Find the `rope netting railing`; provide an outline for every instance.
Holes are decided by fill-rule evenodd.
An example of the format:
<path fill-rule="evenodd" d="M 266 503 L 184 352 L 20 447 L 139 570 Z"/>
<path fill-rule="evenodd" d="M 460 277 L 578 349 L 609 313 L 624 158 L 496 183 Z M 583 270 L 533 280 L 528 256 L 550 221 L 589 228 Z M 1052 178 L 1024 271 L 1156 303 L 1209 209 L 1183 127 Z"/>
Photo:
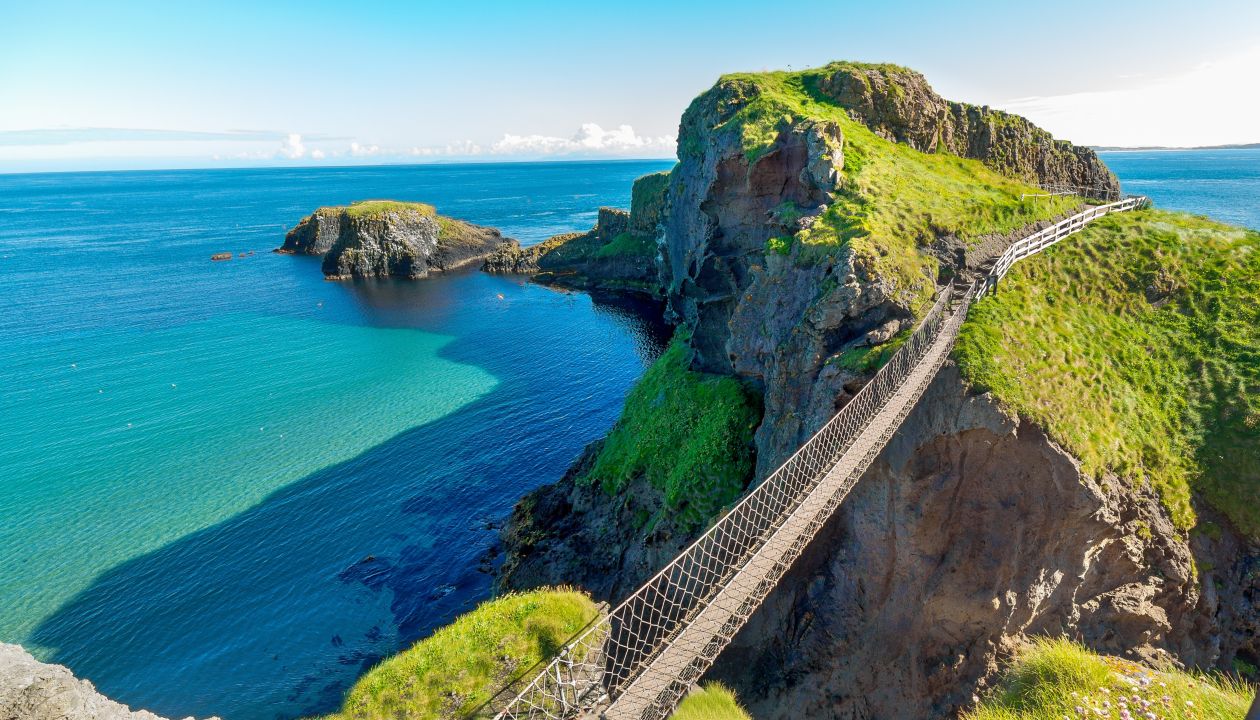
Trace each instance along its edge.
<path fill-rule="evenodd" d="M 773 531 L 798 508 L 914 368 L 938 334 L 951 292 L 943 292 L 912 336 L 862 390 L 794 454 L 688 548 L 603 619 L 574 640 L 498 714 L 505 718 L 563 718 L 608 703 L 637 675 L 697 611 L 744 567 Z"/>
<path fill-rule="evenodd" d="M 945 361 L 968 310 L 1018 260 L 1042 250 L 1105 214 L 1145 206 L 1146 198 L 1134 197 L 1085 211 L 1019 241 L 1002 254 L 990 274 L 973 285 L 955 302 L 953 287 L 944 289 L 911 337 L 875 375 L 832 419 L 690 546 L 608 614 L 591 624 L 536 673 L 530 672 L 494 697 L 478 714 L 506 719 L 536 720 L 603 716 L 639 720 L 662 720 L 708 668 L 832 514 L 887 443 Z"/>

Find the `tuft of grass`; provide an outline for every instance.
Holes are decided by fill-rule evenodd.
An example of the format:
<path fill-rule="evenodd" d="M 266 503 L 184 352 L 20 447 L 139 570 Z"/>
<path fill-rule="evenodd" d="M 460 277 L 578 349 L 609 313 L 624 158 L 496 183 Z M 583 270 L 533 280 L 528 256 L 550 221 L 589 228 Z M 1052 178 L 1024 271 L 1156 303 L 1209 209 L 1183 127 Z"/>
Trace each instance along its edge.
<path fill-rule="evenodd" d="M 1059 720 L 1063 718 L 1118 720 L 1125 717 L 1144 718 L 1150 713 L 1161 720 L 1233 720 L 1244 717 L 1256 689 L 1228 678 L 1171 671 L 1156 671 L 1126 660 L 1093 654 L 1080 645 L 1064 639 L 1039 639 L 1016 659 L 995 691 L 974 710 L 963 714 L 963 720 Z"/>
<path fill-rule="evenodd" d="M 683 700 L 671 716 L 671 720 L 752 720 L 750 715 L 741 707 L 735 695 L 730 689 L 719 683 L 708 683 L 691 691 Z"/>
<path fill-rule="evenodd" d="M 388 213 L 413 213 L 429 216 L 437 214 L 434 206 L 425 203 L 384 200 L 365 200 L 355 202 L 343 208 L 334 208 L 344 211 L 347 217 L 359 219 L 379 217 Z"/>
<path fill-rule="evenodd" d="M 1024 182 L 1001 174 L 979 161 L 942 153 L 925 153 L 875 135 L 865 124 L 852 119 L 844 108 L 820 90 L 820 83 L 837 65 L 797 72 L 740 73 L 723 76 L 717 85 L 726 91 L 737 108 L 717 129 L 737 133 L 749 162 L 754 162 L 773 147 L 781 131 L 810 120 L 835 123 L 844 135 L 842 180 L 829 207 L 812 227 L 796 232 L 796 240 L 819 255 L 833 255 L 837 249 L 850 246 L 860 259 L 859 266 L 873 269 L 894 286 L 893 292 L 918 313 L 929 306 L 938 263 L 923 248 L 940 236 L 952 235 L 970 243 L 988 234 L 1010 232 L 1037 221 L 1052 218 L 1076 207 L 1082 201 L 1072 197 L 1024 199 L 1020 196 L 1039 192 Z M 699 152 L 699 139 L 683 137 L 680 142 L 682 152 Z M 865 69 L 904 72 L 899 66 L 861 66 Z"/>
<path fill-rule="evenodd" d="M 1228 517 L 1245 534 L 1260 539 L 1260 423 L 1260 234 L 1185 214 L 1149 210 L 1110 216 L 1094 223 L 1067 242 L 1015 265 L 995 295 L 973 306 L 954 351 L 966 379 L 1039 424 L 1083 462 L 1083 470 L 1101 479 L 1108 473 L 1155 486 L 1175 523 L 1184 530 L 1195 525 L 1192 490 Z"/>
<path fill-rule="evenodd" d="M 410 648 L 383 661 L 357 681 L 347 695 L 342 710 L 327 717 L 331 720 L 382 720 L 406 717 L 415 720 L 466 717 L 521 671 L 555 655 L 567 640 L 598 616 L 598 606 L 582 592 L 561 589 L 533 591 L 507 595 L 484 603 Z"/>
<path fill-rule="evenodd" d="M 689 354 L 683 333 L 679 334 L 629 393 L 618 422 L 608 436 L 586 480 L 600 483 L 607 493 L 616 494 L 635 478 L 643 477 L 662 494 L 666 509 L 685 527 L 696 527 L 711 520 L 721 508 L 737 499 L 752 474 L 753 464 L 752 434 L 762 414 L 757 400 L 733 377 L 703 374 L 689 369 Z"/>

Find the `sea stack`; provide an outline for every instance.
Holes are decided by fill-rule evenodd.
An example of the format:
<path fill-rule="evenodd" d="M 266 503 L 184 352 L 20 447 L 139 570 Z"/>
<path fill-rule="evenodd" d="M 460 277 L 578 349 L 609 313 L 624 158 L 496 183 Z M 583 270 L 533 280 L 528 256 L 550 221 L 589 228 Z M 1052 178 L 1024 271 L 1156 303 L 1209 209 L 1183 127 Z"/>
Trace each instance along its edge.
<path fill-rule="evenodd" d="M 373 200 L 356 202 L 348 206 L 322 207 L 304 219 L 286 235 L 285 244 L 275 252 L 323 256 L 322 270 L 329 280 L 390 277 L 417 279 L 427 277 L 432 272 L 448 271 L 480 262 L 503 245 L 513 242 L 494 229 L 439 215 L 432 205 L 410 202 Z"/>

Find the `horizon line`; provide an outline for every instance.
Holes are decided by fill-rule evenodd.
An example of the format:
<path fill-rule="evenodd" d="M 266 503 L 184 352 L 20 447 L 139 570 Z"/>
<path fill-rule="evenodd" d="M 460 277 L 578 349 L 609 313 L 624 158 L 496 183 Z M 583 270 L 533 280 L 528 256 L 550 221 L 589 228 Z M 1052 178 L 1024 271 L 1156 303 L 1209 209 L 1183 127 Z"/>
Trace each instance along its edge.
<path fill-rule="evenodd" d="M 540 158 L 526 159 L 494 159 L 478 160 L 470 157 L 453 160 L 439 160 L 408 162 L 335 164 L 300 164 L 168 167 L 140 168 L 106 168 L 59 170 L 30 170 L 8 171 L 0 169 L 0 177 L 8 177 L 28 175 L 76 174 L 95 173 L 128 173 L 251 170 L 286 170 L 301 169 L 305 170 L 332 169 L 449 166 L 525 164 L 583 164 L 637 162 L 678 162 L 677 157 L 647 157 L 629 158 L 625 157 L 544 159 Z"/>

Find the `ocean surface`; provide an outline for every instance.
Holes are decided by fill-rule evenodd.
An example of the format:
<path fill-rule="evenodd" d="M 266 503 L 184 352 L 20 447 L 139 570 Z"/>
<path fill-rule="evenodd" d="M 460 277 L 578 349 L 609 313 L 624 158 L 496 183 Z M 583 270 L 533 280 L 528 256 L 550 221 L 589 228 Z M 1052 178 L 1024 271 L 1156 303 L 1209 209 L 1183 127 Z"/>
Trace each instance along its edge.
<path fill-rule="evenodd" d="M 478 567 L 496 537 L 491 528 L 527 490 L 557 480 L 585 444 L 603 435 L 616 419 L 625 394 L 666 340 L 658 309 L 568 293 L 471 271 L 415 282 L 324 282 L 317 259 L 272 254 L 289 227 L 318 206 L 379 197 L 432 202 L 444 213 L 496 227 L 526 244 L 593 225 L 599 205 L 628 206 L 631 180 L 672 162 L 590 163 L 0 175 L 0 638 L 23 644 L 42 659 L 67 665 L 121 702 L 172 717 L 219 715 L 227 720 L 289 718 L 331 709 L 362 670 L 489 596 L 490 577 Z M 211 263 L 210 254 L 229 251 L 233 260 Z"/>
<path fill-rule="evenodd" d="M 1125 192 L 1148 195 L 1157 207 L 1205 215 L 1220 221 L 1260 230 L 1260 148 L 1245 149 L 1129 151 L 1105 151 L 1098 154 L 1121 180 Z"/>
<path fill-rule="evenodd" d="M 489 596 L 490 578 L 481 568 L 499 521 L 524 492 L 558 478 L 586 443 L 603 435 L 616 418 L 625 394 L 666 340 L 654 308 L 566 293 L 472 271 L 417 282 L 325 283 L 317 259 L 270 254 L 290 226 L 318 206 L 376 197 L 428 201 L 444 213 L 497 227 L 526 244 L 593 225 L 599 205 L 627 206 L 634 177 L 671 166 L 666 161 L 492 165 L 0 175 L 0 529 L 0 641 L 22 643 L 44 660 L 66 664 L 113 698 L 172 717 L 218 715 L 227 720 L 291 718 L 333 709 L 361 671 Z M 1103 152 L 1128 191 L 1149 194 L 1157 204 L 1260 229 L 1260 150 Z M 213 264 L 209 255 L 228 250 L 239 256 Z"/>

